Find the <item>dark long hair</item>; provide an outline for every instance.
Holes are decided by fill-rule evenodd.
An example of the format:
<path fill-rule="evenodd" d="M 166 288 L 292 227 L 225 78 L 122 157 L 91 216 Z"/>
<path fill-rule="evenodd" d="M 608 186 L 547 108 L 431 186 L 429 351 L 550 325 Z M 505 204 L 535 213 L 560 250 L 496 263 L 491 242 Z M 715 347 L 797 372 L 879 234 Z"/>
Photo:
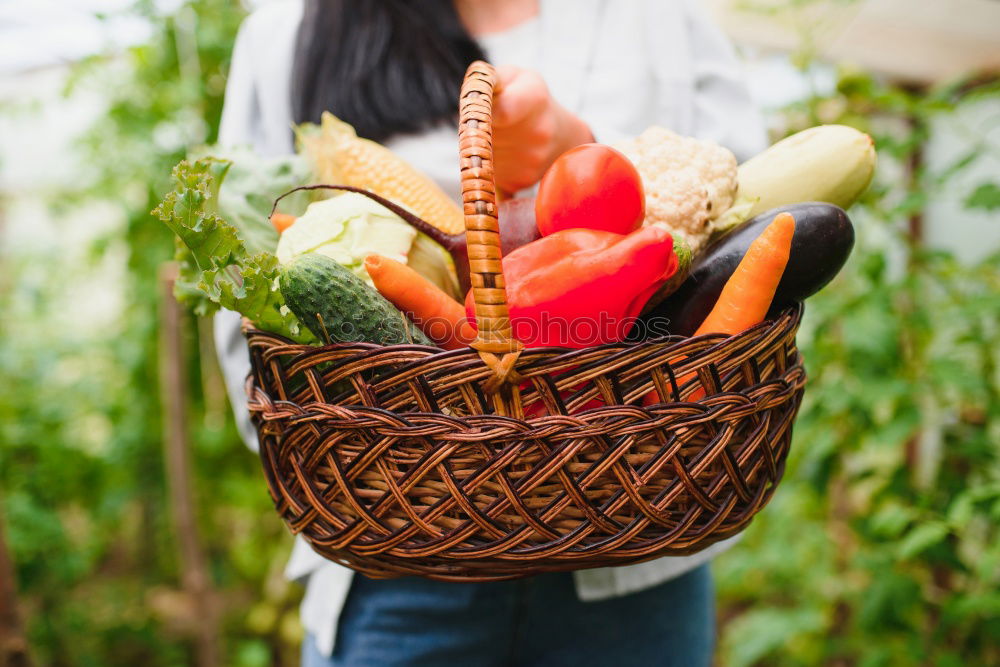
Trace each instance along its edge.
<path fill-rule="evenodd" d="M 323 111 L 329 111 L 354 126 L 360 136 L 381 142 L 393 134 L 420 131 L 456 115 L 459 90 L 466 66 L 473 60 L 484 57 L 482 50 L 460 21 L 452 0 L 305 0 L 303 18 L 299 30 L 292 81 L 292 108 L 295 122 L 318 122 Z"/>

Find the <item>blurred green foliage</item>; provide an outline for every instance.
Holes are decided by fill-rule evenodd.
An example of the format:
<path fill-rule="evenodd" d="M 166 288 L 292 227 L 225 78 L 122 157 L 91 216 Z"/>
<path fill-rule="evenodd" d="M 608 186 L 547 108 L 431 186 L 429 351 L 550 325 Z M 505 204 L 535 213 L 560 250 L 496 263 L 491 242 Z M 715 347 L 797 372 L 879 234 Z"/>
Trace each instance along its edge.
<path fill-rule="evenodd" d="M 1000 460 L 1000 323 L 1000 253 L 971 265 L 924 246 L 915 234 L 928 194 L 945 188 L 985 155 L 981 146 L 940 173 L 928 172 L 919 158 L 935 118 L 997 92 L 995 85 L 942 88 L 926 93 L 887 86 L 866 75 L 844 71 L 834 95 L 807 99 L 786 111 L 787 132 L 820 122 L 844 122 L 868 131 L 877 139 L 882 176 L 857 214 L 859 237 L 854 255 L 838 280 L 810 301 L 800 340 L 811 378 L 783 485 L 737 547 L 717 561 L 721 631 L 719 662 L 724 665 L 1000 665 Z M 215 140 L 228 56 L 242 11 L 232 0 L 188 0 L 169 17 L 157 14 L 151 1 L 143 0 L 130 10 L 148 18 L 154 30 L 150 41 L 111 61 L 96 57 L 76 67 L 69 88 L 106 90 L 109 112 L 89 131 L 80 147 L 92 167 L 76 189 L 58 200 L 66 210 L 96 200 L 119 204 L 125 222 L 88 249 L 94 268 L 121 252 L 127 259 L 115 290 L 122 290 L 123 314 L 99 332 L 60 317 L 67 298 L 62 256 L 6 255 L 0 304 L 0 500 L 35 657 L 43 665 L 188 665 L 194 656 L 169 513 L 163 465 L 163 413 L 158 390 L 158 268 L 174 252 L 168 231 L 148 215 L 168 186 L 170 169 L 190 147 Z M 295 664 L 299 631 L 295 619 L 298 591 L 280 577 L 290 540 L 271 507 L 257 463 L 236 437 L 211 351 L 207 323 L 191 317 L 186 321 L 190 431 L 194 449 L 196 507 L 214 584 L 223 603 L 222 650 L 227 665 Z M 962 197 L 968 207 L 996 211 L 1000 184 L 986 181 Z"/>
<path fill-rule="evenodd" d="M 96 56 L 74 67 L 66 92 L 103 91 L 108 110 L 83 137 L 79 150 L 87 167 L 74 190 L 53 198 L 71 226 L 73 209 L 101 200 L 118 206 L 124 222 L 96 241 L 76 266 L 57 251 L 4 256 L 5 269 L 15 276 L 0 292 L 0 501 L 24 605 L 28 638 L 38 665 L 193 665 L 190 611 L 181 587 L 176 541 L 169 515 L 163 453 L 163 413 L 159 388 L 159 266 L 174 255 L 171 232 L 149 215 L 170 185 L 170 170 L 191 147 L 216 139 L 230 50 L 244 11 L 232 0 L 190 0 L 169 16 L 158 14 L 154 2 L 143 0 L 127 10 L 152 25 L 152 38 L 118 56 Z M 257 461 L 236 435 L 214 358 L 208 323 L 189 316 L 183 331 L 189 365 L 189 432 L 192 443 L 196 510 L 213 580 L 223 607 L 221 651 L 227 665 L 297 664 L 297 589 L 280 576 L 291 542 L 272 508 Z M 113 285 L 91 285 L 122 297 L 122 314 L 99 329 L 61 316 L 73 283 L 105 265 L 108 257 L 126 258 Z"/>
<path fill-rule="evenodd" d="M 809 301 L 799 341 L 810 377 L 784 481 L 771 505 L 748 529 L 743 543 L 716 561 L 723 625 L 719 660 L 722 665 L 1000 665 L 1000 343 L 1000 247 L 975 264 L 963 263 L 922 243 L 922 217 L 929 196 L 953 187 L 961 174 L 983 160 L 999 159 L 985 142 L 978 142 L 951 164 L 932 172 L 922 156 L 935 120 L 964 110 L 962 105 L 1000 102 L 997 81 L 966 82 L 927 91 L 897 88 L 857 72 L 843 71 L 834 94 L 813 97 L 791 106 L 784 114 L 788 133 L 818 123 L 844 122 L 872 134 L 879 152 L 878 179 L 854 213 L 859 240 L 846 267 L 831 285 Z M 993 210 L 998 182 L 979 183 L 963 200 L 969 209 Z"/>

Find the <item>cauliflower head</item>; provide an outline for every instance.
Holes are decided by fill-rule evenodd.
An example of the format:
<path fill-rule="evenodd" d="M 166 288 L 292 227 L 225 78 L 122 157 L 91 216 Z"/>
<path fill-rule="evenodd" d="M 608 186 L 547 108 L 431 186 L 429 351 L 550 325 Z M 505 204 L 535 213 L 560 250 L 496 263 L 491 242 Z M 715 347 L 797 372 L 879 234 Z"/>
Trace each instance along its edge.
<path fill-rule="evenodd" d="M 636 138 L 618 143 L 614 147 L 624 153 L 635 165 L 642 179 L 646 197 L 646 216 L 644 224 L 659 224 L 682 237 L 695 252 L 706 242 L 713 230 L 712 222 L 733 205 L 737 187 L 737 161 L 732 152 L 715 143 L 682 136 L 660 126 L 651 126 Z"/>

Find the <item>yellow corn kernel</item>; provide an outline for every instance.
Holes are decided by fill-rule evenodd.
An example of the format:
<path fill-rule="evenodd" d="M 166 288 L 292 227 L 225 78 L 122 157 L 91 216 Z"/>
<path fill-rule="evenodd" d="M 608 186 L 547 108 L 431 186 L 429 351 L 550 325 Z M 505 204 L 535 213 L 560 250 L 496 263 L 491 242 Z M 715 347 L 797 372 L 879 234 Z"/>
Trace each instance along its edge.
<path fill-rule="evenodd" d="M 465 230 L 462 209 L 455 203 L 431 180 L 380 144 L 357 136 L 353 127 L 329 113 L 324 113 L 320 127 L 305 127 L 298 130 L 300 146 L 313 162 L 318 176 L 324 183 L 353 186 L 369 190 L 405 207 L 427 222 L 448 234 L 459 234 Z"/>

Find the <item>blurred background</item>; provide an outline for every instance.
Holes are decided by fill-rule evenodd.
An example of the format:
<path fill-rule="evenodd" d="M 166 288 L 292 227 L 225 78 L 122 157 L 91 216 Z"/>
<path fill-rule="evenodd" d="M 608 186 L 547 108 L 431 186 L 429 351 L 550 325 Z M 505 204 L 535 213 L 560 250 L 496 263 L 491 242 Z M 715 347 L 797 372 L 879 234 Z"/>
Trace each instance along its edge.
<path fill-rule="evenodd" d="M 215 140 L 231 43 L 242 16 L 267 0 L 0 0 L 0 664 L 77 665 L 297 665 L 301 633 L 296 614 L 301 591 L 280 574 L 292 540 L 271 507 L 257 461 L 237 438 L 212 348 L 210 324 L 180 310 L 166 293 L 163 265 L 172 256 L 171 234 L 148 214 L 168 187 L 170 169 L 192 147 Z M 739 545 L 716 560 L 721 665 L 1000 665 L 1000 2 L 990 0 L 715 0 L 707 3 L 743 54 L 753 94 L 766 113 L 773 139 L 817 123 L 848 123 L 873 135 L 880 155 L 876 184 L 852 214 L 859 236 L 854 255 L 835 282 L 810 301 L 800 339 L 811 378 L 783 485 Z"/>

